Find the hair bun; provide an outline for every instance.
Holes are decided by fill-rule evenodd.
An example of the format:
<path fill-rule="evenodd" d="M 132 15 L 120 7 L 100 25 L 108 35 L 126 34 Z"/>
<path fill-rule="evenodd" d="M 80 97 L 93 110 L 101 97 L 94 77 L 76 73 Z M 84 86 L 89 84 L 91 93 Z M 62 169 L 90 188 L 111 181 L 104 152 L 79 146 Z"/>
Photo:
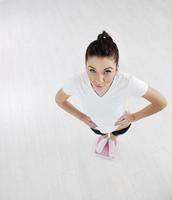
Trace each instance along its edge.
<path fill-rule="evenodd" d="M 113 41 L 110 35 L 109 35 L 104 29 L 102 33 L 98 35 L 97 40 L 102 40 L 106 39 L 113 42 Z"/>

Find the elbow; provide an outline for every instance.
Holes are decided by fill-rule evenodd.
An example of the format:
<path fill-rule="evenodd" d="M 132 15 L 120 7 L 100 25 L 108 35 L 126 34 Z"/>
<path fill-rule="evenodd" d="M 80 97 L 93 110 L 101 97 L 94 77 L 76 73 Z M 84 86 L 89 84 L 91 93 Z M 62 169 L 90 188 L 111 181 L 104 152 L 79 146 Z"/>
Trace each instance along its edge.
<path fill-rule="evenodd" d="M 161 110 L 165 108 L 166 106 L 167 108 L 168 103 L 167 99 L 164 98 L 163 101 L 162 100 L 159 104 L 159 106 Z"/>
<path fill-rule="evenodd" d="M 159 111 L 165 108 L 168 104 L 167 99 L 164 98 L 158 101 L 152 102 L 152 105 Z"/>
<path fill-rule="evenodd" d="M 55 102 L 57 105 L 61 105 L 61 103 L 55 96 Z"/>
<path fill-rule="evenodd" d="M 58 106 L 59 104 L 59 103 L 57 99 L 55 97 L 55 102 Z"/>
<path fill-rule="evenodd" d="M 61 102 L 56 99 L 55 98 L 55 103 L 59 106 L 63 105 L 62 104 L 62 102 Z"/>
<path fill-rule="evenodd" d="M 59 106 L 60 106 L 66 102 L 67 101 L 62 101 L 56 94 L 54 101 L 55 99 L 55 103 Z"/>
<path fill-rule="evenodd" d="M 167 99 L 165 99 L 162 104 L 163 108 L 165 108 L 168 104 L 168 103 Z"/>
<path fill-rule="evenodd" d="M 168 104 L 168 102 L 166 98 L 164 96 L 162 103 L 163 108 L 165 108 Z"/>
<path fill-rule="evenodd" d="M 55 97 L 55 101 L 59 106 L 67 102 L 67 99 L 72 95 L 68 95 L 64 93 L 62 89 L 61 89 L 56 93 Z"/>
<path fill-rule="evenodd" d="M 54 99 L 56 104 L 59 105 L 60 105 L 60 101 L 58 95 L 58 93 L 56 94 Z"/>
<path fill-rule="evenodd" d="M 161 97 L 158 102 L 159 102 L 159 105 L 161 109 L 164 109 L 166 106 L 167 108 L 168 102 L 165 96 L 161 95 Z"/>

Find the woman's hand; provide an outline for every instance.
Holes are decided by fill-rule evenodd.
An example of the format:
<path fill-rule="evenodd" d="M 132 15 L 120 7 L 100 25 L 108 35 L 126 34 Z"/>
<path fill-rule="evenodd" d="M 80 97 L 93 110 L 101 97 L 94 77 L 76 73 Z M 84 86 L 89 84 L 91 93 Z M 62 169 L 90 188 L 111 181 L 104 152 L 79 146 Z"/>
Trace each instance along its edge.
<path fill-rule="evenodd" d="M 91 119 L 90 117 L 86 115 L 82 115 L 80 118 L 80 120 L 84 122 L 86 124 L 91 128 L 96 128 L 97 126 Z"/>
<path fill-rule="evenodd" d="M 126 111 L 125 111 L 124 115 L 121 116 L 114 124 L 114 125 L 118 125 L 117 129 L 115 130 L 118 130 L 128 127 L 130 123 L 135 121 L 134 117 L 135 116 L 130 113 Z"/>

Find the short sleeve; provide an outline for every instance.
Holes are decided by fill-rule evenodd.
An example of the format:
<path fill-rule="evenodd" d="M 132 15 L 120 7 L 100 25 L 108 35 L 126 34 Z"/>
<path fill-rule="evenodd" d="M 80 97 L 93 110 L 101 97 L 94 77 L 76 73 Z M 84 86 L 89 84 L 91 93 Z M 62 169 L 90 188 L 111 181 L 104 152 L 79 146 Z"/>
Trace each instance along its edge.
<path fill-rule="evenodd" d="M 129 81 L 128 86 L 129 94 L 132 96 L 140 97 L 144 95 L 148 89 L 148 83 L 147 83 L 142 80 L 138 78 L 133 75 L 131 75 Z"/>
<path fill-rule="evenodd" d="M 72 96 L 76 96 L 78 93 L 78 75 L 76 74 L 70 77 L 70 78 L 65 81 L 64 82 L 62 86 L 63 91 L 67 94 Z"/>

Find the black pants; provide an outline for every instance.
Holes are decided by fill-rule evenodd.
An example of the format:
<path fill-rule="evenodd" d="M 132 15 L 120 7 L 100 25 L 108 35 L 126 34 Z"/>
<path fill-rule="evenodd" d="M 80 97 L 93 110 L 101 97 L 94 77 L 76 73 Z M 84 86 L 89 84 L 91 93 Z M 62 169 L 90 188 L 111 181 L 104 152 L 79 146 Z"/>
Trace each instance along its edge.
<path fill-rule="evenodd" d="M 123 129 L 115 131 L 114 131 L 111 133 L 115 136 L 122 134 L 123 134 L 130 128 L 131 124 L 130 122 L 129 126 Z M 90 128 L 97 134 L 102 135 L 107 135 L 102 133 L 97 129 Z"/>

